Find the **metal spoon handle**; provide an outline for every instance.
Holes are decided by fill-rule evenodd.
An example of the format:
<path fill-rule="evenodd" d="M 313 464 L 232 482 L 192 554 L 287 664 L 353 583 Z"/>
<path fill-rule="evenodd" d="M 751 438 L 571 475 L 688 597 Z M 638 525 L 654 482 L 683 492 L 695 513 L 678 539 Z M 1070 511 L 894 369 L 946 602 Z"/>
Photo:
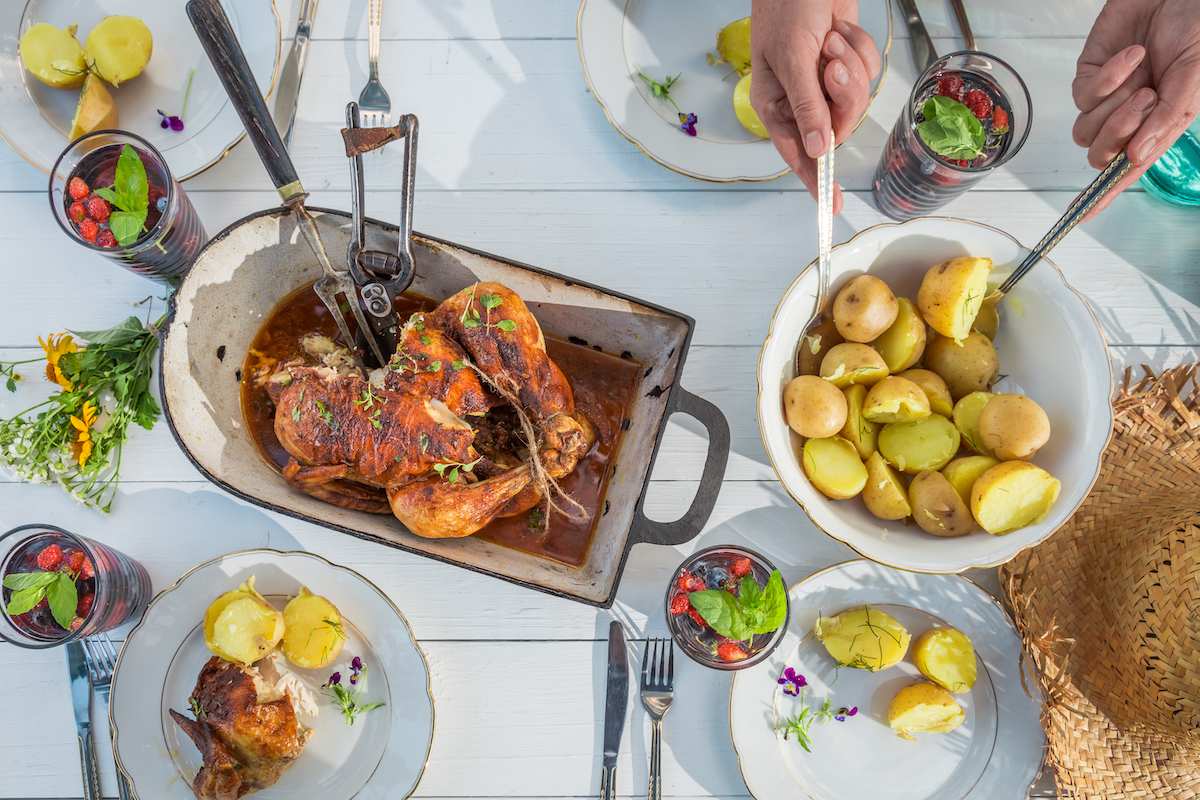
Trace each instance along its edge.
<path fill-rule="evenodd" d="M 833 226 L 834 170 L 834 158 L 835 144 L 833 131 L 830 131 L 830 140 L 827 152 L 817 159 L 818 236 L 819 256 L 817 260 L 818 280 L 816 303 L 812 321 L 816 321 L 824 311 L 831 272 L 832 230 Z"/>
<path fill-rule="evenodd" d="M 961 30 L 964 42 L 964 49 L 969 50 L 976 50 L 975 40 L 970 26 L 962 0 L 950 0 L 951 6 Z"/>
<path fill-rule="evenodd" d="M 1029 271 L 1035 265 L 1102 200 L 1133 167 L 1123 150 L 1110 161 L 1089 186 L 1076 197 L 1063 215 L 1001 286 L 999 290 L 1002 295 L 1008 293 Z"/>

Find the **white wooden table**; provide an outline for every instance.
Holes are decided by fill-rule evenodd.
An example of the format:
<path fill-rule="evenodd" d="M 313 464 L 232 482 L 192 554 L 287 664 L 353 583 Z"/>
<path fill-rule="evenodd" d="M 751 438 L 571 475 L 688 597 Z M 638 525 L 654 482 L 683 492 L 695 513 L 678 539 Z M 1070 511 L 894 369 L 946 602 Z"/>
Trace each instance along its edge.
<path fill-rule="evenodd" d="M 149 433 L 136 428 L 126 449 L 121 493 L 110 517 L 79 508 L 59 489 L 0 481 L 0 529 L 44 521 L 102 540 L 140 560 L 160 590 L 197 563 L 227 552 L 258 547 L 311 551 L 360 572 L 388 592 L 406 615 L 428 659 L 437 711 L 435 739 L 417 797 L 589 797 L 598 793 L 607 623 L 618 618 L 633 638 L 666 635 L 661 596 L 672 568 L 691 550 L 716 543 L 747 543 L 779 564 L 788 584 L 855 554 L 819 532 L 777 483 L 760 441 L 754 410 L 757 354 L 777 299 L 816 252 L 815 205 L 792 176 L 764 184 L 716 185 L 691 180 L 655 165 L 613 130 L 586 88 L 575 44 L 575 0 L 391 0 L 384 14 L 383 76 L 396 110 L 420 116 L 421 136 L 415 220 L 417 230 L 605 285 L 693 315 L 698 323 L 682 384 L 721 407 L 732 429 L 732 453 L 720 498 L 704 533 L 685 547 L 634 547 L 613 610 L 602 612 L 251 507 L 207 483 L 180 453 L 163 422 Z M 1126 364 L 1160 367 L 1200 358 L 1200 217 L 1133 190 L 1061 243 L 1052 257 L 1097 310 L 1119 375 Z M 1029 82 L 1037 113 L 1030 139 L 1012 163 L 946 208 L 945 214 L 986 222 L 1033 245 L 1094 173 L 1069 136 L 1074 115 L 1069 92 L 1074 63 L 1102 1 L 967 3 L 979 47 L 1008 60 Z M 0 148 L 1 360 L 39 356 L 38 334 L 107 327 L 130 313 L 132 304 L 162 289 L 84 252 L 59 232 L 45 203 L 46 178 L 6 148 Z M 82 789 L 62 650 L 35 652 L 0 645 L 0 797 L 80 798 Z M 318 15 L 291 153 L 315 205 L 349 209 L 348 176 L 338 131 L 345 107 L 366 81 L 365 0 L 323 0 Z M 729 676 L 683 661 L 677 672 L 677 701 L 665 724 L 665 794 L 674 797 L 746 797 L 728 731 Z M 847 191 L 845 210 L 835 221 L 835 242 L 885 220 L 872 206 L 869 185 L 881 147 L 916 76 L 903 26 L 896 14 L 888 77 L 867 119 L 838 155 L 838 177 Z M 244 142 L 219 164 L 185 185 L 211 236 L 246 214 L 278 203 L 255 152 Z M 646 508 L 655 519 L 672 520 L 683 512 L 697 487 L 706 441 L 689 419 L 676 417 L 660 453 Z M 645 796 L 650 726 L 633 692 L 618 768 L 619 795 Z M 398 218 L 401 151 L 393 147 L 369 170 L 368 214 L 386 220 Z M 959 47 L 942 1 L 920 3 L 939 51 Z M 10 415 L 46 386 L 33 371 L 20 396 L 0 392 L 0 413 Z M 99 743 L 104 795 L 117 794 L 106 736 Z M 299 0 L 278 0 L 289 42 Z M 995 591 L 994 570 L 971 576 Z"/>

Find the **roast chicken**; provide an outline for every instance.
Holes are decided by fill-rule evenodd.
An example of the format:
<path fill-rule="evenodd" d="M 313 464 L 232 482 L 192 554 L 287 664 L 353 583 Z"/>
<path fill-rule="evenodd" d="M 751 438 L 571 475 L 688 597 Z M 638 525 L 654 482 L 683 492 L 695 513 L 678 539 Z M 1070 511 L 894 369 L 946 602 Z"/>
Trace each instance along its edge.
<path fill-rule="evenodd" d="M 171 717 L 192 740 L 201 753 L 203 764 L 193 781 L 193 790 L 198 800 L 233 800 L 273 785 L 300 754 L 312 731 L 298 723 L 294 702 L 275 682 L 255 668 L 229 662 L 214 656 L 202 668 L 192 695 L 197 718 L 193 719 L 171 709 Z"/>
<path fill-rule="evenodd" d="M 553 498 L 558 479 L 572 472 L 596 441 L 595 427 L 576 410 L 569 382 L 547 354 L 541 327 L 520 297 L 499 283 L 477 283 L 450 297 L 430 313 L 415 313 L 399 334 L 397 351 L 386 368 L 363 377 L 344 354 L 324 352 L 321 364 L 293 362 L 282 365 L 270 378 L 270 392 L 276 406 L 273 430 L 292 458 L 282 472 L 289 486 L 328 502 L 362 511 L 393 514 L 414 534 L 435 538 L 471 536 L 497 517 L 517 515 Z"/>

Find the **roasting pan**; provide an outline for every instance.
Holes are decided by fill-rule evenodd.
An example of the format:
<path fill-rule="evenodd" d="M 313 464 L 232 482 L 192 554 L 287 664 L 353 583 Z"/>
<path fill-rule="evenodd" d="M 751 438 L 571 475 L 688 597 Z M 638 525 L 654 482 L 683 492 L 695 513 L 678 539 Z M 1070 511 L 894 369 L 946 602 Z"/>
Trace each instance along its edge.
<path fill-rule="evenodd" d="M 585 344 L 641 362 L 641 376 L 599 509 L 590 547 L 579 568 L 474 538 L 426 539 L 410 533 L 395 517 L 347 510 L 291 490 L 261 455 L 244 420 L 241 404 L 242 369 L 248 348 L 268 314 L 289 294 L 322 276 L 322 270 L 300 229 L 300 209 L 287 204 L 248 215 L 215 236 L 203 249 L 172 299 L 160 352 L 160 384 L 167 423 L 184 453 L 210 481 L 251 503 L 355 537 L 423 555 L 546 592 L 602 607 L 611 607 L 630 547 L 639 542 L 675 546 L 696 537 L 710 516 L 723 479 L 730 443 L 727 421 L 718 408 L 678 385 L 696 323 L 688 316 L 602 287 L 425 235 L 412 235 L 416 275 L 409 291 L 439 301 L 478 281 L 497 281 L 512 289 L 525 301 L 547 335 Z M 645 517 L 643 505 L 655 458 L 670 416 L 678 411 L 696 418 L 709 432 L 708 452 L 700 485 L 688 511 L 675 522 L 659 523 Z M 271 123 L 256 124 L 255 108 L 242 117 L 280 192 L 299 181 Z M 345 253 L 353 233 L 350 214 L 341 211 L 307 208 L 328 253 Z M 369 248 L 395 253 L 399 243 L 399 226 L 368 219 L 366 237 Z M 217 74 L 237 74 L 237 53 L 222 57 Z M 212 40 L 223 31 L 207 31 L 196 28 L 213 61 Z M 209 0 L 194 0 L 188 5 L 213 13 Z M 227 82 L 235 107 L 242 103 Z"/>

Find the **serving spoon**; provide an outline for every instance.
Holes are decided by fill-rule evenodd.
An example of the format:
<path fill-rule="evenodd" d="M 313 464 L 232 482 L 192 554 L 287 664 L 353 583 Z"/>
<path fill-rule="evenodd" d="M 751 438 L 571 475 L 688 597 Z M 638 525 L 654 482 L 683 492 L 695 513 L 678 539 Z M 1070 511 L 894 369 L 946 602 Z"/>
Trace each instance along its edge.
<path fill-rule="evenodd" d="M 834 134 L 831 129 L 829 146 L 826 153 L 817 159 L 818 247 L 818 257 L 814 263 L 817 270 L 817 290 L 813 312 L 803 329 L 805 333 L 801 337 L 795 358 L 797 373 L 802 375 L 801 360 L 806 340 L 823 322 L 831 272 L 834 172 L 834 155 L 835 145 Z"/>

